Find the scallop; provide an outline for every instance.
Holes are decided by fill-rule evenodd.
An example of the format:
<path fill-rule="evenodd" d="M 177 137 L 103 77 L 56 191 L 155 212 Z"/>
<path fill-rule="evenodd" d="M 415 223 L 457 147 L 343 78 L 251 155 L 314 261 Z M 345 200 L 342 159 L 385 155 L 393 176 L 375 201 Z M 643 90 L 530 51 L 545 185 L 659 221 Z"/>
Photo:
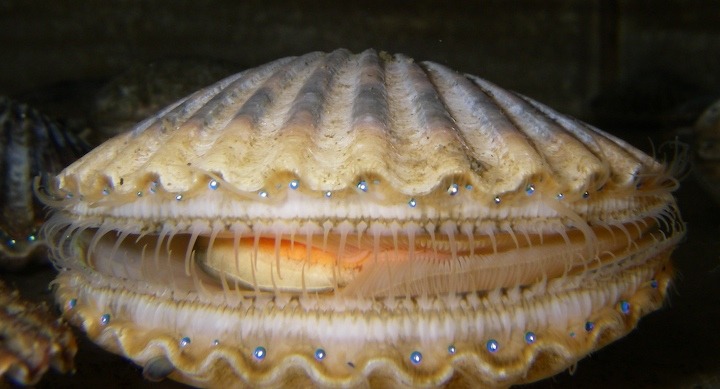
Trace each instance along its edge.
<path fill-rule="evenodd" d="M 661 164 L 618 138 L 473 75 L 460 74 L 441 65 L 370 50 L 357 54 L 339 50 L 286 58 L 228 77 L 175 103 L 100 146 L 61 172 L 42 196 L 56 211 L 42 231 L 53 244 L 52 256 L 58 268 L 56 299 L 66 308 L 64 315 L 104 348 L 132 359 L 153 379 L 168 377 L 197 386 L 275 387 L 283 385 L 420 387 L 454 385 L 501 387 L 538 380 L 565 369 L 584 356 L 631 331 L 642 316 L 661 306 L 673 273 L 669 256 L 686 231 L 672 194 L 678 186 L 670 165 Z"/>
<path fill-rule="evenodd" d="M 37 176 L 48 173 L 55 175 L 90 149 L 82 139 L 66 129 L 61 125 L 28 106 L 5 97 L 0 96 L 0 124 L 3 134 L 0 146 L 0 188 L 0 207 L 2 211 L 0 218 L 0 264 L 6 267 L 17 267 L 27 262 L 44 243 L 38 238 L 38 231 L 45 218 L 42 206 L 33 196 L 33 179 Z"/>
<path fill-rule="evenodd" d="M 36 385 L 46 371 L 50 368 L 62 373 L 66 373 L 74 370 L 73 360 L 77 350 L 77 345 L 70 326 L 61 320 L 57 320 L 45 303 L 39 304 L 23 300 L 17 291 L 13 291 L 0 280 L 0 378 L 6 378 L 19 385 Z"/>
<path fill-rule="evenodd" d="M 705 109 L 696 122 L 693 129 L 694 134 L 694 144 L 696 152 L 696 157 L 694 161 L 694 172 L 705 189 L 711 193 L 716 200 L 720 200 L 720 190 L 718 190 L 718 183 L 720 180 L 720 147 L 720 99 Z"/>

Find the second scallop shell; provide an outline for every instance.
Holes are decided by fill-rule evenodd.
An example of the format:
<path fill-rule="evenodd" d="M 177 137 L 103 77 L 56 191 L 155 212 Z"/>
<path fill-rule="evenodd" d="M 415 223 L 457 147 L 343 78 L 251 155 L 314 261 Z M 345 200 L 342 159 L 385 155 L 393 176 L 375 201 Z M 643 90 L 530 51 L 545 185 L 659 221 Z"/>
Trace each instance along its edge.
<path fill-rule="evenodd" d="M 101 345 L 144 366 L 149 377 L 166 376 L 200 386 L 363 386 L 508 385 L 541 379 L 574 364 L 578 359 L 629 332 L 643 315 L 661 306 L 672 272 L 668 258 L 685 231 L 671 192 L 677 185 L 668 168 L 620 139 L 475 76 L 460 74 L 438 64 L 370 51 L 355 55 L 341 50 L 283 59 L 231 76 L 174 104 L 99 147 L 60 173 L 46 201 L 57 210 L 43 231 L 54 244 L 53 257 L 60 270 L 56 295 L 68 318 Z"/>
<path fill-rule="evenodd" d="M 33 195 L 33 178 L 45 174 L 54 175 L 88 151 L 90 147 L 80 138 L 55 121 L 26 105 L 5 97 L 0 96 L 0 164 L 0 267 L 11 268 L 18 268 L 36 257 L 44 243 L 36 234 L 45 218 L 45 213 L 41 205 Z"/>

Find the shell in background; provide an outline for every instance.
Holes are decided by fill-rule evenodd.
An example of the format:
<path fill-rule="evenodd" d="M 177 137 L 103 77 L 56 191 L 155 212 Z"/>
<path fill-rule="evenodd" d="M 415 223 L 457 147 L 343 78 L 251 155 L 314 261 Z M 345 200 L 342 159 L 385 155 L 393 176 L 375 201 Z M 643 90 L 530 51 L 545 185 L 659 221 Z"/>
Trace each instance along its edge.
<path fill-rule="evenodd" d="M 716 201 L 720 202 L 720 99 L 709 106 L 697 120 L 693 129 L 693 133 L 695 144 L 696 155 L 694 172 L 705 189 L 713 195 Z"/>
<path fill-rule="evenodd" d="M 45 217 L 43 207 L 33 195 L 33 178 L 45 174 L 55 174 L 87 152 L 90 148 L 81 138 L 65 130 L 63 126 L 26 105 L 4 97 L 0 97 L 0 128 L 2 135 L 0 142 L 0 205 L 2 212 L 0 216 L 0 264 L 12 267 L 22 265 L 43 243 L 36 234 Z"/>
<path fill-rule="evenodd" d="M 236 67 L 223 62 L 200 59 L 164 59 L 145 65 L 136 65 L 109 80 L 95 95 L 91 116 L 93 126 L 96 130 L 95 137 L 104 140 L 125 131 L 165 106 L 194 91 L 231 74 Z"/>
<path fill-rule="evenodd" d="M 102 346 L 143 366 L 148 377 L 169 377 L 198 386 L 220 387 L 337 386 L 430 386 L 504 387 L 553 375 L 632 330 L 641 317 L 661 306 L 673 274 L 669 256 L 686 231 L 671 192 L 678 186 L 668 168 L 620 139 L 475 76 L 460 74 L 438 64 L 369 50 L 356 55 L 340 50 L 281 59 L 229 77 L 176 102 L 127 132 L 107 141 L 60 173 L 47 201 L 57 211 L 44 227 L 58 269 L 56 298 L 65 309 L 64 315 Z"/>
<path fill-rule="evenodd" d="M 39 304 L 23 300 L 16 291 L 11 290 L 0 280 L 0 378 L 7 378 L 20 385 L 35 385 L 50 367 L 63 374 L 73 370 L 73 360 L 77 350 L 77 346 L 71 328 L 63 321 L 55 318 L 45 303 Z"/>

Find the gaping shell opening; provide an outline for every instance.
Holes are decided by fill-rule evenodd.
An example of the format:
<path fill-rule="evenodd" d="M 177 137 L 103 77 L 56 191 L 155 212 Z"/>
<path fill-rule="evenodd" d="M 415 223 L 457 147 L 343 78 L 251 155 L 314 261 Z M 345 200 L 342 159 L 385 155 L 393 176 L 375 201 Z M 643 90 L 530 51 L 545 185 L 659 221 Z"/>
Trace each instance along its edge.
<path fill-rule="evenodd" d="M 634 213 L 640 216 L 620 222 L 607 213 L 603 219 L 586 222 L 577 214 L 560 204 L 560 199 L 544 199 L 538 194 L 535 202 L 548 205 L 537 205 L 537 211 L 546 213 L 543 222 L 530 219 L 423 220 L 323 219 L 282 221 L 200 220 L 175 224 L 163 223 L 155 227 L 126 220 L 121 226 L 115 218 L 90 217 L 74 222 L 61 212 L 52 218 L 45 229 L 56 243 L 55 257 L 61 266 L 78 269 L 77 258 L 83 258 L 79 269 L 91 269 L 111 277 L 126 278 L 155 283 L 176 284 L 175 276 L 187 283 L 186 287 L 201 293 L 204 285 L 218 290 L 235 289 L 242 294 L 275 293 L 281 292 L 303 295 L 310 293 L 333 293 L 361 298 L 454 294 L 528 286 L 546 280 L 557 279 L 605 266 L 678 236 L 685 228 L 678 223 L 676 210 L 660 202 L 639 201 Z"/>
<path fill-rule="evenodd" d="M 129 355 L 150 370 L 159 354 L 180 371 L 192 371 L 198 359 L 231 360 L 249 383 L 273 386 L 281 375 L 272 369 L 303 369 L 327 385 L 358 385 L 358 370 L 394 376 L 393 380 L 416 382 L 408 375 L 422 367 L 424 380 L 438 384 L 449 380 L 448 364 L 486 364 L 491 371 L 469 377 L 469 382 L 493 383 L 499 376 L 510 374 L 514 380 L 535 380 L 565 367 L 571 361 L 629 331 L 643 314 L 658 307 L 669 281 L 668 255 L 685 231 L 674 204 L 661 195 L 635 196 L 631 207 L 615 213 L 602 206 L 568 208 L 562 200 L 535 192 L 518 205 L 525 211 L 513 210 L 510 202 L 494 205 L 505 210 L 487 219 L 349 220 L 265 220 L 193 219 L 176 223 L 158 222 L 177 209 L 156 207 L 155 221 L 95 215 L 73 218 L 65 211 L 57 212 L 43 229 L 54 246 L 54 261 L 67 272 L 60 278 L 59 296 L 68 313 L 84 319 L 83 325 L 91 336 L 109 339 L 135 337 L 138 341 L 121 340 Z M 212 378 L 203 372 L 181 376 L 181 380 L 203 386 Z M 399 367 L 396 361 L 416 357 L 420 353 L 423 365 Z M 168 348 L 167 354 L 146 351 L 155 348 Z M 257 366 L 259 351 L 268 365 Z M 604 203 L 605 207 L 618 204 L 617 200 Z M 446 350 L 463 350 L 455 356 Z M 645 187 L 649 194 L 660 188 Z M 173 336 L 163 332 L 170 325 Z"/>

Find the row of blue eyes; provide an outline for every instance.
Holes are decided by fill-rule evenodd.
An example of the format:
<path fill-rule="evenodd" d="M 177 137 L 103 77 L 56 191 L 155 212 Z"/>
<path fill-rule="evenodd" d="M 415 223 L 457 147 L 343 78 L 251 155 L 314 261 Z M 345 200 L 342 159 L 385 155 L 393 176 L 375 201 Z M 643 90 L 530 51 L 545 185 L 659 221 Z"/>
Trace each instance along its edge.
<path fill-rule="evenodd" d="M 448 187 L 447 192 L 449 195 L 454 196 L 460 192 L 460 185 L 453 183 Z M 355 186 L 360 190 L 366 193 L 369 189 L 369 185 L 367 181 L 361 180 Z M 208 183 L 209 190 L 217 190 L 221 184 L 217 180 L 213 179 Z M 293 180 L 287 185 L 290 189 L 295 190 L 299 188 L 300 184 L 299 180 Z M 536 191 L 535 186 L 531 184 L 526 187 L 525 191 L 527 195 L 532 195 Z M 265 190 L 261 190 L 257 193 L 260 197 L 265 198 L 269 197 L 269 193 Z M 417 202 L 413 197 L 408 201 L 408 205 L 413 208 L 417 206 Z M 324 196 L 328 198 L 332 197 L 332 191 L 324 191 Z M 557 193 L 556 199 L 561 200 L 565 197 L 563 193 Z M 499 196 L 497 196 L 493 199 L 496 204 L 500 204 L 501 200 Z M 471 190 L 473 189 L 472 185 L 468 184 L 464 186 L 466 190 Z M 179 201 L 183 199 L 183 194 L 178 194 L 175 198 Z M 582 196 L 584 198 L 589 198 L 589 192 L 585 191 Z M 110 193 L 110 189 L 104 189 L 102 193 L 106 195 Z M 154 193 L 156 184 L 151 187 L 150 192 Z M 137 196 L 142 196 L 142 192 L 137 192 Z"/>
<path fill-rule="evenodd" d="M 263 346 L 257 346 L 253 352 L 253 356 L 258 360 L 262 360 L 266 358 L 267 352 Z M 490 339 L 486 344 L 486 348 L 489 352 L 494 353 L 500 349 L 500 344 L 494 339 Z M 423 358 L 422 353 L 418 351 L 413 351 L 409 357 L 410 361 L 414 364 L 420 364 Z M 630 303 L 623 299 L 619 304 L 619 310 L 626 315 L 630 313 L 631 309 Z M 536 333 L 529 331 L 525 333 L 524 339 L 527 344 L 533 344 L 536 340 Z M 324 349 L 317 348 L 314 355 L 317 360 L 323 360 L 327 355 Z M 110 314 L 105 313 L 101 316 L 100 321 L 101 325 L 108 325 L 110 322 Z M 191 341 L 190 337 L 183 337 L 179 343 L 182 348 L 190 345 Z M 590 332 L 595 328 L 595 324 L 591 321 L 585 322 L 585 331 Z M 68 303 L 68 309 L 74 309 L 77 303 L 77 299 L 71 299 Z M 447 350 L 451 356 L 457 352 L 455 345 L 450 345 Z M 657 289 L 657 280 L 651 280 L 651 286 Z M 212 346 L 216 346 L 220 344 L 219 340 L 214 340 Z M 569 335 L 574 337 L 574 332 Z"/>

